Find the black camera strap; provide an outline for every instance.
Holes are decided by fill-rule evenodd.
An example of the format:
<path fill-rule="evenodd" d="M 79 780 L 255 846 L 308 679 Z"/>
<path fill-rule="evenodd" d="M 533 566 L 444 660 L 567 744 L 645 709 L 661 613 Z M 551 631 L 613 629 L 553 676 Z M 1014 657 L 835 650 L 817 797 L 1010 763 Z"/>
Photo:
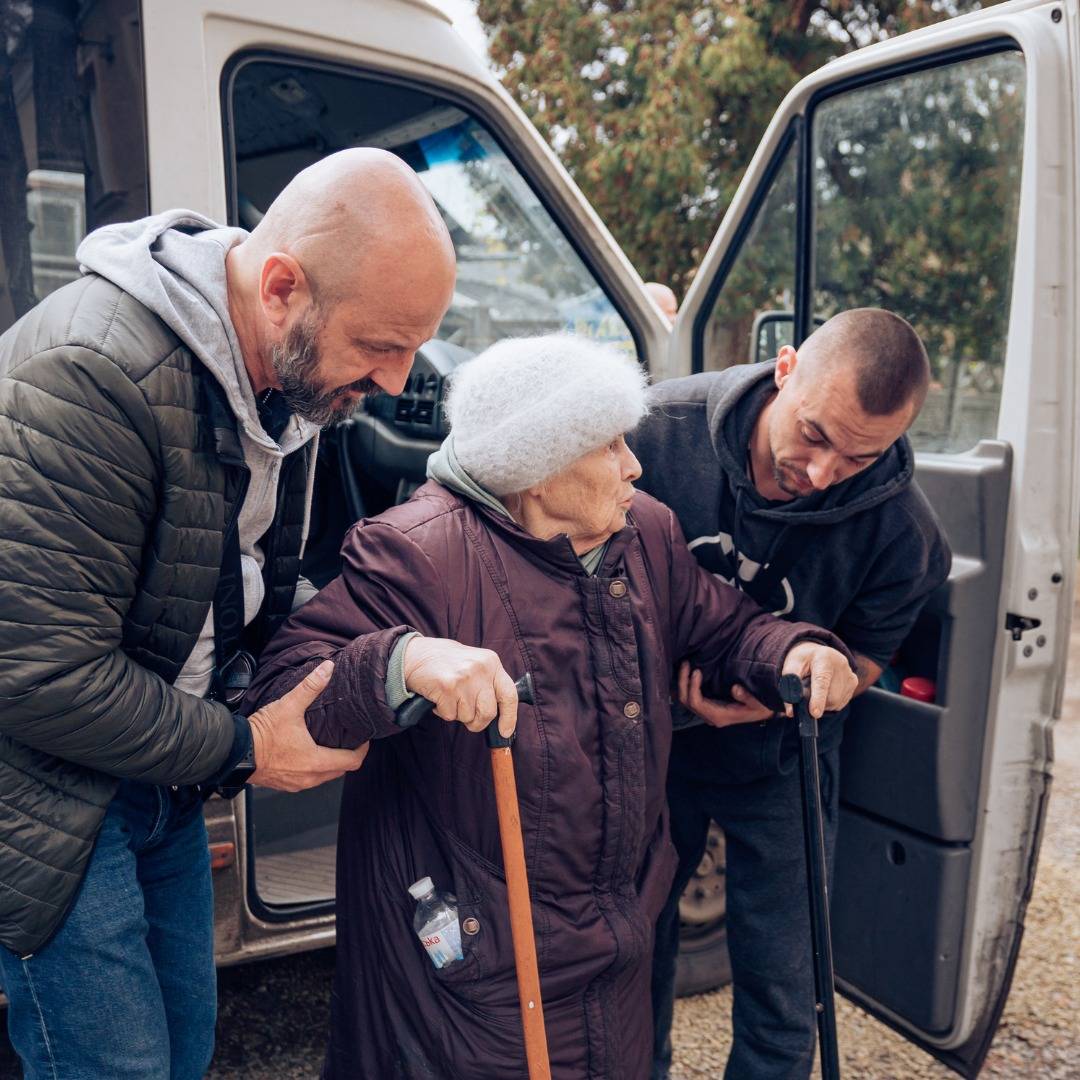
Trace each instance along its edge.
<path fill-rule="evenodd" d="M 254 657 L 241 647 L 245 624 L 244 613 L 244 587 L 239 538 L 239 509 L 242 504 L 241 499 L 224 538 L 222 564 L 213 602 L 215 666 L 210 696 L 231 707 L 238 705 L 251 682 L 255 667 Z"/>

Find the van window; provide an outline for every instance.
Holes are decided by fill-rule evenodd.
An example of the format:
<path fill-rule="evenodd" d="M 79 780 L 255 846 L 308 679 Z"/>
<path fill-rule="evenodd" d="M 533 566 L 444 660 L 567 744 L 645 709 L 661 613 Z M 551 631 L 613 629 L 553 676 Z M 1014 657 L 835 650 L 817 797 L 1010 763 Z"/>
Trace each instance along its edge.
<path fill-rule="evenodd" d="M 811 126 L 814 241 L 811 282 L 815 317 L 824 318 L 849 307 L 881 306 L 908 318 L 926 343 L 932 366 L 932 390 L 910 436 L 918 449 L 959 453 L 996 434 L 1017 233 L 1024 127 L 1024 61 L 1021 53 L 1010 50 L 912 73 L 830 97 L 815 110 Z"/>
<path fill-rule="evenodd" d="M 783 344 L 792 344 L 797 232 L 796 195 L 798 146 L 796 139 L 790 139 L 773 168 L 773 178 L 728 271 L 705 324 L 703 344 L 697 370 L 719 370 L 735 364 L 773 358 Z"/>
<path fill-rule="evenodd" d="M 5 5 L 0 53 L 0 333 L 47 294 L 79 276 L 74 251 L 86 232 L 103 224 L 140 218 L 147 213 L 146 149 L 139 0 L 109 0 L 93 4 L 67 5 L 24 0 Z"/>
<path fill-rule="evenodd" d="M 932 366 L 932 389 L 910 434 L 916 449 L 959 453 L 996 434 L 1016 245 L 1024 127 L 1024 59 L 1020 52 L 1008 49 L 907 73 L 831 94 L 810 113 L 809 195 L 812 240 L 808 250 L 797 250 L 797 169 L 794 143 L 773 176 L 748 231 L 721 276 L 723 282 L 700 334 L 699 371 L 771 358 L 782 344 L 793 343 L 796 264 L 801 259 L 810 280 L 811 330 L 842 309 L 879 305 L 907 318 L 925 340 Z"/>
<path fill-rule="evenodd" d="M 327 154 L 358 144 L 393 150 L 416 171 L 438 206 L 453 238 L 458 260 L 457 286 L 451 306 L 439 329 L 438 337 L 476 352 L 500 338 L 567 330 L 633 350 L 633 341 L 627 325 L 529 184 L 487 129 L 459 106 L 424 90 L 314 66 L 250 59 L 233 70 L 230 91 L 237 222 L 252 228 L 271 201 L 295 173 Z"/>

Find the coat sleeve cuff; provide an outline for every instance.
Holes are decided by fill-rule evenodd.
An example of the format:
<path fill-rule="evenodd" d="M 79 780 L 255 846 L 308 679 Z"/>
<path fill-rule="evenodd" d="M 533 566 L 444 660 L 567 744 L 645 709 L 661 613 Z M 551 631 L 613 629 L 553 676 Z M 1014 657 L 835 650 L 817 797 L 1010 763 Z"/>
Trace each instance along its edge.
<path fill-rule="evenodd" d="M 391 655 L 403 635 L 417 633 L 414 627 L 403 625 L 357 637 L 334 655 L 335 669 L 329 685 L 308 711 L 308 726 L 319 743 L 332 746 L 357 746 L 366 741 L 400 733 L 388 690 Z"/>
<path fill-rule="evenodd" d="M 752 694 L 766 705 L 778 712 L 783 711 L 784 705 L 779 696 L 779 683 L 785 658 L 793 647 L 803 641 L 812 641 L 833 648 L 845 656 L 853 672 L 857 672 L 853 655 L 844 643 L 834 634 L 807 623 L 790 623 L 779 620 L 769 628 L 766 645 L 759 643 L 757 656 L 746 657 L 746 685 Z"/>
<path fill-rule="evenodd" d="M 228 755 L 220 769 L 199 786 L 203 787 L 216 788 L 222 784 L 234 771 L 241 762 L 250 755 L 252 747 L 252 735 L 248 718 L 238 713 L 233 713 L 234 733 L 232 745 Z"/>

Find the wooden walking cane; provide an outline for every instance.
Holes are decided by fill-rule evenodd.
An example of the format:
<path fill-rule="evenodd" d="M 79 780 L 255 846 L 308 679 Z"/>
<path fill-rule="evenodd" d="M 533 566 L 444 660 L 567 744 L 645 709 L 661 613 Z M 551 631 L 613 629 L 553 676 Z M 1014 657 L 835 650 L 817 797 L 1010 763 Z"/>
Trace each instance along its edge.
<path fill-rule="evenodd" d="M 490 754 L 507 888 L 513 947 L 526 1054 L 530 1080 L 550 1080 L 551 1075 L 539 979 L 537 957 L 514 767 L 511 748 L 514 738 L 504 739 L 499 732 L 497 722 L 493 720 L 486 731 Z M 516 682 L 519 700 L 530 705 L 534 701 L 531 675 L 527 674 Z"/>
<path fill-rule="evenodd" d="M 486 730 L 491 762 L 507 890 L 512 940 L 529 1080 L 550 1080 L 551 1075 L 539 979 L 538 965 L 512 752 L 513 736 L 505 740 L 499 732 L 497 722 L 493 720 Z M 399 727 L 412 727 L 434 707 L 427 699 L 416 697 L 397 709 L 396 717 Z M 534 703 L 532 677 L 527 673 L 515 683 L 520 701 L 530 705 Z"/>

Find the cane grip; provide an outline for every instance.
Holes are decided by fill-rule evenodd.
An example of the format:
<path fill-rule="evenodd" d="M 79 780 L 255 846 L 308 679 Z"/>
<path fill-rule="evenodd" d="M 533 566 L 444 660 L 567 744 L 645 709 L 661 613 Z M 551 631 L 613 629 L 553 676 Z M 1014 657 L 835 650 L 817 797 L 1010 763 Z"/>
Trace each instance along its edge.
<path fill-rule="evenodd" d="M 434 704 L 427 699 L 420 696 L 416 696 L 403 703 L 395 712 L 395 721 L 398 727 L 404 730 L 415 726 L 434 710 Z M 514 683 L 521 703 L 534 704 L 532 674 L 526 673 Z M 506 740 L 499 735 L 497 723 L 493 721 L 486 730 L 489 747 L 493 748 L 513 745 L 513 736 Z"/>

